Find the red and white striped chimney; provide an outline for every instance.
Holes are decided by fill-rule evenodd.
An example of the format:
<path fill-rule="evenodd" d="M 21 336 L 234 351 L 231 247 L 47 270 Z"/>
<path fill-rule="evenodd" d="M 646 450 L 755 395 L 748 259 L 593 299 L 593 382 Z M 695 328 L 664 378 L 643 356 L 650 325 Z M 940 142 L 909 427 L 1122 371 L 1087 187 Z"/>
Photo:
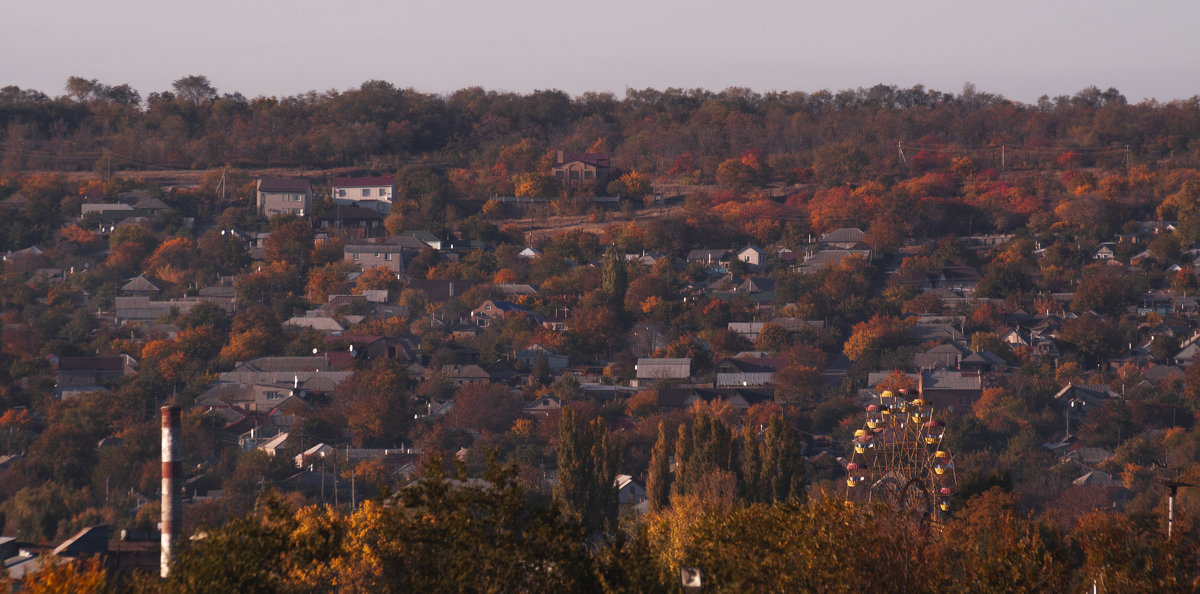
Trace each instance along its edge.
<path fill-rule="evenodd" d="M 182 472 L 179 449 L 181 418 L 180 408 L 175 406 L 165 406 L 161 408 L 162 418 L 162 477 L 160 573 L 163 578 L 168 577 L 170 563 L 174 560 L 174 543 L 182 522 Z"/>

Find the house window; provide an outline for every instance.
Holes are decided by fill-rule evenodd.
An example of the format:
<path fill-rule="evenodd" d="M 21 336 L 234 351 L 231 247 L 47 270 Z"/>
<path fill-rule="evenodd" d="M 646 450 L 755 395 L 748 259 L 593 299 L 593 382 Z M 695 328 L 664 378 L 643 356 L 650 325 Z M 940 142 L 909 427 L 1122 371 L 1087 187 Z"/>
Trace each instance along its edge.
<path fill-rule="evenodd" d="M 594 172 L 590 170 L 588 170 L 584 172 L 584 178 L 589 180 L 594 179 Z"/>
<path fill-rule="evenodd" d="M 560 171 L 555 171 L 555 175 L 559 180 L 563 180 L 565 175 L 563 171 L 559 170 Z"/>
<path fill-rule="evenodd" d="M 365 197 L 369 197 L 370 195 L 370 189 L 365 187 L 362 191 L 362 196 Z"/>
<path fill-rule="evenodd" d="M 388 253 L 389 254 L 384 254 L 384 260 L 387 261 L 391 261 L 392 259 L 392 254 Z"/>
<path fill-rule="evenodd" d="M 346 195 L 346 190 L 342 189 L 337 190 L 338 197 L 345 197 Z"/>
<path fill-rule="evenodd" d="M 360 260 L 360 254 L 356 252 L 357 253 L 353 253 L 353 259 L 357 261 L 358 260 Z"/>

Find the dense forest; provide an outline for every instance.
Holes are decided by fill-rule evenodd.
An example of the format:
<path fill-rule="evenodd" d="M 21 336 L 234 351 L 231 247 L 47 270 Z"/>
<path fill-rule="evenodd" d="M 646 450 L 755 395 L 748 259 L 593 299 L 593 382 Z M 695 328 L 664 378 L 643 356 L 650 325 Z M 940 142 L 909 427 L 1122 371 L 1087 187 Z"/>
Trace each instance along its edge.
<path fill-rule="evenodd" d="M 200 75 L 144 97 L 133 88 L 72 77 L 59 97 L 13 87 L 0 88 L 0 381 L 0 524 L 24 541 L 52 543 L 94 523 L 152 533 L 159 514 L 158 406 L 183 405 L 190 536 L 168 582 L 80 563 L 42 572 L 44 583 L 143 590 L 380 591 L 678 591 L 681 568 L 700 567 L 707 588 L 723 591 L 1061 591 L 1195 591 L 1200 585 L 1200 489 L 1180 489 L 1171 538 L 1165 537 L 1167 479 L 1200 483 L 1200 365 L 1189 364 L 1199 319 L 1200 99 L 1129 104 L 1117 90 L 1094 88 L 1025 105 L 967 86 L 958 93 L 887 86 L 813 93 L 631 89 L 624 94 L 500 93 L 475 87 L 440 96 L 370 80 L 357 89 L 274 98 L 222 93 Z M 873 505 L 843 506 L 847 468 L 867 400 L 886 390 L 920 391 L 927 355 L 940 347 L 988 357 L 976 394 L 944 422 L 958 480 L 936 520 Z M 313 222 L 331 211 L 335 175 L 394 175 L 397 198 L 372 244 L 430 236 L 439 243 L 402 253 L 404 270 L 358 269 L 344 250 L 363 238 L 337 235 Z M 303 358 L 338 380 L 259 417 L 213 398 L 214 387 L 249 361 Z M 766 398 L 738 408 L 720 396 L 680 407 L 671 395 L 708 386 L 748 353 L 777 367 Z M 282 171 L 312 182 L 316 198 L 310 213 L 263 218 L 255 207 L 256 179 Z M 62 357 L 128 356 L 135 364 L 91 394 L 59 398 Z M 608 183 L 570 190 L 550 173 L 558 150 L 612 156 Z M 159 318 L 129 325 L 113 313 L 143 279 L 165 305 Z M 276 456 L 245 440 L 249 418 L 287 421 L 294 440 Z M 87 207 L 151 199 L 163 203 L 153 214 L 114 224 Z M 645 359 L 688 360 L 685 378 L 634 384 Z M 645 506 L 618 505 L 617 474 L 645 485 Z M 404 452 L 406 467 L 350 455 L 351 451 Z M 341 324 L 335 336 L 295 322 L 318 314 Z M 316 443 L 332 444 L 329 470 L 301 454 Z M 853 228 L 856 245 L 832 250 L 821 236 Z M 950 271 L 975 275 L 970 289 L 938 287 Z M 516 314 L 479 321 L 477 308 L 504 302 Z M 805 266 L 815 255 L 855 251 L 827 267 Z M 451 375 L 472 364 L 488 374 L 468 384 Z M 267 388 L 300 390 L 304 368 Z M 1059 398 L 1078 385 L 1101 391 L 1103 398 Z M 1074 482 L 1095 470 L 1112 479 L 1102 486 Z M 729 256 L 752 246 L 763 255 L 756 263 Z M 188 301 L 226 295 L 229 307 Z M 597 207 L 596 196 L 617 196 L 616 206 Z M 704 261 L 692 250 L 731 252 Z"/>

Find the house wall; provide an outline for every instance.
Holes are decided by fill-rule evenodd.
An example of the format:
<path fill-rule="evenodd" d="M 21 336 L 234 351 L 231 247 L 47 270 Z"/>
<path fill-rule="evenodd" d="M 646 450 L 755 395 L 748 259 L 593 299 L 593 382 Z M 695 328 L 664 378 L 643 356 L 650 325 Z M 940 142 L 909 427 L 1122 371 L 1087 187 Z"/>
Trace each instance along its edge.
<path fill-rule="evenodd" d="M 403 269 L 403 261 L 402 254 L 394 252 L 374 252 L 346 251 L 344 254 L 344 260 L 354 264 L 364 271 L 373 268 L 381 266 L 385 267 L 393 272 L 398 273 Z"/>
<path fill-rule="evenodd" d="M 554 175 L 565 187 L 576 188 L 598 184 L 607 182 L 607 169 L 602 169 L 592 165 L 578 161 L 564 163 L 553 168 Z"/>
<path fill-rule="evenodd" d="M 300 193 L 260 192 L 258 194 L 258 208 L 260 215 L 268 218 L 282 214 L 292 214 L 303 216 L 310 211 L 312 197 L 310 192 Z"/>
<path fill-rule="evenodd" d="M 381 200 L 391 203 L 394 197 L 394 192 L 391 186 L 383 185 L 379 186 L 355 187 L 334 187 L 332 191 L 332 198 L 335 203 L 352 204 L 359 201 L 376 200 Z"/>
<path fill-rule="evenodd" d="M 746 373 L 739 372 L 735 373 L 717 373 L 716 386 L 729 386 L 733 387 L 766 385 L 773 382 L 774 377 L 774 373 L 770 372 L 748 372 Z"/>

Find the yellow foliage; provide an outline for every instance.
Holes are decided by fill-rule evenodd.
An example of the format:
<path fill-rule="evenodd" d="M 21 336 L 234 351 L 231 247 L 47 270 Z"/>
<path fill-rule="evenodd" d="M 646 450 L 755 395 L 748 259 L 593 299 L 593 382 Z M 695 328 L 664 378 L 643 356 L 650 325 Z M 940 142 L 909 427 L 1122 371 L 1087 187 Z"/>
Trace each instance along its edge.
<path fill-rule="evenodd" d="M 25 589 L 32 594 L 98 593 L 110 591 L 108 575 L 98 557 L 62 562 L 56 558 L 46 556 L 42 569 L 27 577 L 23 583 Z"/>

